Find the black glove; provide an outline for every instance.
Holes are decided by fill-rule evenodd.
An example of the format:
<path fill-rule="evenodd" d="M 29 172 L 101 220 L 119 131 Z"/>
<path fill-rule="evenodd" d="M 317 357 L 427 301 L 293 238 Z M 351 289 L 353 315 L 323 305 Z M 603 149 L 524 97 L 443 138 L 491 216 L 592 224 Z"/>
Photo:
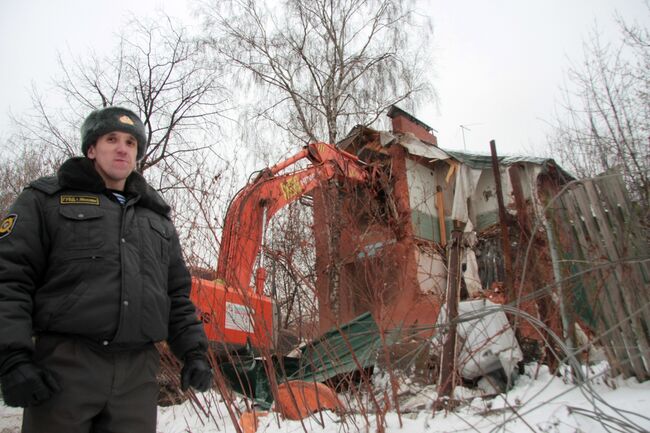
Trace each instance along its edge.
<path fill-rule="evenodd" d="M 181 390 L 186 391 L 190 386 L 200 392 L 206 391 L 211 387 L 213 374 L 210 366 L 204 354 L 200 353 L 201 354 L 193 354 L 185 357 L 185 362 L 181 372 Z"/>
<path fill-rule="evenodd" d="M 60 387 L 52 375 L 47 371 L 30 362 L 26 362 L 17 365 L 11 369 L 0 378 L 1 382 L 3 399 L 8 406 L 17 407 L 35 406 L 49 399 L 56 393 L 60 391 Z"/>

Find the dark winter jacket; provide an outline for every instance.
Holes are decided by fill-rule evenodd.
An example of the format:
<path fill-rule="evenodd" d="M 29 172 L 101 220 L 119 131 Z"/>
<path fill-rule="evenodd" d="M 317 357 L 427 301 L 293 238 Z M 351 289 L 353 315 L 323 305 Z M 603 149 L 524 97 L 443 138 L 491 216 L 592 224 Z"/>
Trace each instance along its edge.
<path fill-rule="evenodd" d="M 173 352 L 181 359 L 190 351 L 206 350 L 206 338 L 189 296 L 191 283 L 190 276 L 182 258 L 178 237 L 168 215 L 170 208 L 139 174 L 133 172 L 127 180 L 125 190 L 127 201 L 124 207 L 112 199 L 91 161 L 85 158 L 71 158 L 62 165 L 57 176 L 38 179 L 22 192 L 12 207 L 0 233 L 0 373 L 30 356 L 33 349 L 32 336 L 48 333 L 82 338 L 107 350 L 129 350 L 167 339 Z"/>

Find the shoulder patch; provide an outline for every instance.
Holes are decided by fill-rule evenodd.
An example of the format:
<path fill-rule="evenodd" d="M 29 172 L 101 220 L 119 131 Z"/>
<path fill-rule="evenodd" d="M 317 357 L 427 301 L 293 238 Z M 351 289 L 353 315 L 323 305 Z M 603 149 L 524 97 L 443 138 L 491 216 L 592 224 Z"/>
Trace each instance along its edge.
<path fill-rule="evenodd" d="M 17 214 L 10 214 L 4 218 L 0 224 L 0 239 L 1 239 L 9 235 L 12 231 L 15 225 L 17 218 Z"/>
<path fill-rule="evenodd" d="M 77 204 L 88 205 L 100 205 L 99 196 L 81 195 L 60 195 L 60 204 L 65 205 L 70 204 L 74 204 L 79 205 Z"/>

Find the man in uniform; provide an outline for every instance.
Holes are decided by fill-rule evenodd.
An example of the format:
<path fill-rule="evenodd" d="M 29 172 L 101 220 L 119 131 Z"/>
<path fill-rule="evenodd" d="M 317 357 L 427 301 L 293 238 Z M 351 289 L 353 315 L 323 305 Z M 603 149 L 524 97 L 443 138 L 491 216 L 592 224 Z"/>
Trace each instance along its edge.
<path fill-rule="evenodd" d="M 144 155 L 147 140 L 143 122 L 131 111 L 117 106 L 91 112 L 81 127 L 83 157 L 75 157 L 63 162 L 56 176 L 41 178 L 33 182 L 21 193 L 0 225 L 0 378 L 4 402 L 9 406 L 24 407 L 23 433 L 155 432 L 158 387 L 156 379 L 160 359 L 153 343 L 166 339 L 172 351 L 184 364 L 181 374 L 181 387 L 205 391 L 211 385 L 212 373 L 206 357 L 207 339 L 189 296 L 191 284 L 190 276 L 182 257 L 178 238 L 169 216 L 170 208 L 156 191 L 135 171 L 136 161 Z"/>

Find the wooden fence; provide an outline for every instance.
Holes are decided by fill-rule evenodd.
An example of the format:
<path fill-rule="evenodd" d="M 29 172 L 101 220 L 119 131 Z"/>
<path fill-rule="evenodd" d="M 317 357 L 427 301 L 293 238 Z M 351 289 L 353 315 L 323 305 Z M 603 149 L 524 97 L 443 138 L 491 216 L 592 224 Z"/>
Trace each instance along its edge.
<path fill-rule="evenodd" d="M 576 320 L 591 331 L 594 340 L 602 346 L 614 371 L 627 377 L 636 376 L 640 381 L 650 379 L 650 248 L 648 244 L 648 228 L 643 226 L 638 211 L 629 199 L 621 177 L 617 175 L 609 175 L 593 179 L 574 182 L 558 196 L 550 207 L 547 215 L 554 229 L 562 279 L 559 285 L 568 311 L 569 330 L 574 330 L 573 324 Z"/>

